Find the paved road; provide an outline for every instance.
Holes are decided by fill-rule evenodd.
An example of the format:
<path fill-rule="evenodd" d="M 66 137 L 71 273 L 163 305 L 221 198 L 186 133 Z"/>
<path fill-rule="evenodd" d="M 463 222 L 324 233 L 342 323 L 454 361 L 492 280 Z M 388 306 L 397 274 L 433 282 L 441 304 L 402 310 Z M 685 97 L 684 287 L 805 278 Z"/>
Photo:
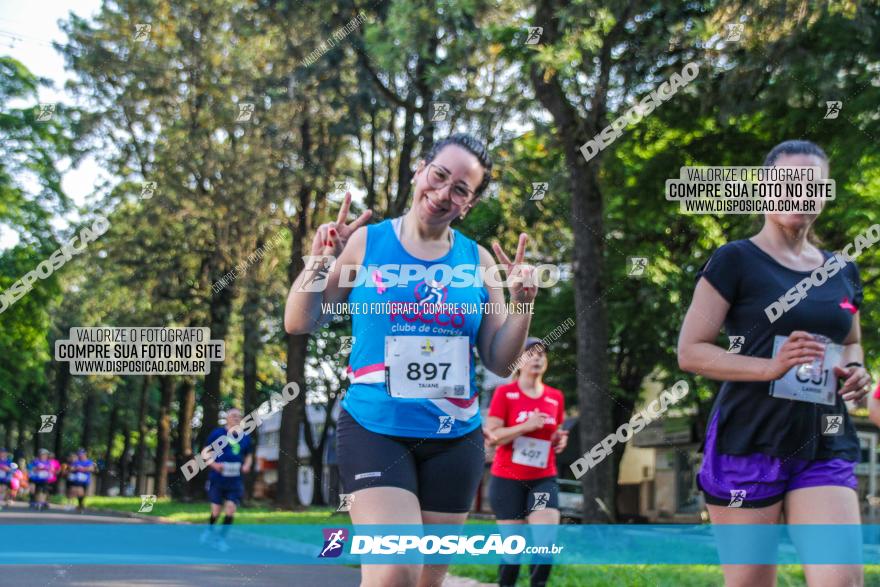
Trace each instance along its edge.
<path fill-rule="evenodd" d="M 229 587 L 266 586 L 349 587 L 359 585 L 360 574 L 358 569 L 342 566 L 276 565 L 60 565 L 47 560 L 47 565 L 0 565 L 0 585 L 13 585 L 17 587 L 75 587 L 96 586 L 101 587 L 182 586 Z M 16 503 L 10 508 L 0 512 L 0 537 L 15 539 L 3 533 L 3 526 L 11 524 L 73 524 L 77 523 L 100 524 L 152 524 L 158 521 L 142 517 L 129 517 L 108 512 L 89 512 L 81 515 L 56 507 L 44 512 L 31 512 L 24 503 Z M 472 580 L 448 576 L 442 587 L 477 587 L 484 585 Z"/>
<path fill-rule="evenodd" d="M 267 586 L 349 587 L 359 585 L 360 571 L 350 567 L 258 565 L 158 565 L 128 566 L 106 565 L 48 565 L 0 565 L 0 585 L 13 585 L 17 587 L 51 587 L 80 586 L 122 587 L 158 586 L 165 587 L 192 586 L 226 587 Z M 70 524 L 77 523 L 100 524 L 114 524 L 123 523 L 148 524 L 156 522 L 139 518 L 130 518 L 103 512 L 79 515 L 56 507 L 44 512 L 35 512 L 28 509 L 26 504 L 18 504 L 0 513 L 0 535 L 9 540 L 9 535 L 4 535 L 2 526 L 10 524 Z"/>

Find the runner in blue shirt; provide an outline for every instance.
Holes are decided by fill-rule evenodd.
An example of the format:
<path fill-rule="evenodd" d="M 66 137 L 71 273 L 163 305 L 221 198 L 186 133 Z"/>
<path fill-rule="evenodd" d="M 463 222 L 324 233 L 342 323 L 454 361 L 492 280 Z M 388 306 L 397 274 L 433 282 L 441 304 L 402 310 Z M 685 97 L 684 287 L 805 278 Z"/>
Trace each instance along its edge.
<path fill-rule="evenodd" d="M 250 436 L 241 434 L 237 440 L 227 433 L 240 424 L 242 417 L 240 410 L 232 407 L 227 413 L 225 426 L 216 428 L 208 437 L 202 452 L 202 457 L 210 463 L 208 482 L 208 495 L 211 503 L 210 528 L 203 533 L 201 540 L 204 544 L 213 537 L 212 530 L 219 517 L 221 509 L 225 510 L 223 529 L 215 546 L 225 551 L 228 547 L 223 539 L 233 521 L 235 512 L 244 494 L 244 485 L 242 475 L 250 472 L 253 459 L 253 444 Z M 226 435 L 229 443 L 220 451 L 208 451 L 211 444 Z"/>
<path fill-rule="evenodd" d="M 12 455 L 8 452 L 6 448 L 0 448 L 0 501 L 5 501 L 7 506 L 11 505 L 11 485 L 13 477 L 13 462 Z"/>
<path fill-rule="evenodd" d="M 39 510 L 48 509 L 47 496 L 52 476 L 52 465 L 47 448 L 43 448 L 38 451 L 38 457 L 32 461 L 28 466 L 28 476 L 31 489 L 31 496 L 29 508 Z"/>
<path fill-rule="evenodd" d="M 76 497 L 78 502 L 77 509 L 77 513 L 82 513 L 84 509 L 84 504 L 85 496 L 91 480 L 91 475 L 95 470 L 95 465 L 93 461 L 87 457 L 87 452 L 84 448 L 80 448 L 77 452 L 76 459 L 70 465 L 70 470 L 67 478 L 68 488 L 68 497 Z"/>
<path fill-rule="evenodd" d="M 533 268 L 523 263 L 528 237 L 521 233 L 515 257 L 509 258 L 496 242 L 493 246 L 498 264 L 487 250 L 451 226 L 477 205 L 490 181 L 492 164 L 486 146 L 470 135 L 454 134 L 435 143 L 413 170 L 411 207 L 404 215 L 367 226 L 370 210 L 348 223 L 351 194 L 346 194 L 336 221 L 319 227 L 311 245 L 311 258 L 290 289 L 285 310 L 285 331 L 296 335 L 313 331 L 333 317 L 325 308 L 346 302 L 352 307 L 352 342 L 348 373 L 351 384 L 346 391 L 337 425 L 337 451 L 343 493 L 352 495 L 350 512 L 353 524 L 464 524 L 484 471 L 485 458 L 474 361 L 477 352 L 483 365 L 502 377 L 509 374 L 524 345 L 538 285 Z M 447 565 L 386 564 L 361 566 L 364 585 L 441 584 Z M 362 279 L 353 279 L 352 269 L 361 270 Z M 505 285 L 512 305 L 505 305 Z"/>

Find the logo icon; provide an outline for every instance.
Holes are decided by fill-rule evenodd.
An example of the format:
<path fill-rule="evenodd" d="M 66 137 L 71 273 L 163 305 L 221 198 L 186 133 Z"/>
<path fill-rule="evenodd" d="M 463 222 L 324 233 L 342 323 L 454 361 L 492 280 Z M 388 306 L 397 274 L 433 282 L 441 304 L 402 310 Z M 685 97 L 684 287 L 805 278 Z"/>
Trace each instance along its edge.
<path fill-rule="evenodd" d="M 445 288 L 432 279 L 431 281 L 423 281 L 417 284 L 415 288 L 414 295 L 417 301 L 423 304 L 441 304 L 445 301 L 448 294 Z"/>
<path fill-rule="evenodd" d="M 56 421 L 56 415 L 41 415 L 41 424 L 38 433 L 50 433 L 54 428 Z"/>
<path fill-rule="evenodd" d="M 141 495 L 142 502 L 140 507 L 138 511 L 140 513 L 148 513 L 152 511 L 155 503 L 157 499 L 156 495 Z"/>
<path fill-rule="evenodd" d="M 152 198 L 157 188 L 157 182 L 153 181 L 149 181 L 145 182 L 142 182 L 141 199 L 148 199 Z"/>
<path fill-rule="evenodd" d="M 843 415 L 825 414 L 823 417 L 823 429 L 822 434 L 828 436 L 843 434 Z"/>
<path fill-rule="evenodd" d="M 842 101 L 826 101 L 826 112 L 823 119 L 836 119 L 841 111 L 842 105 Z"/>
<path fill-rule="evenodd" d="M 304 267 L 312 271 L 299 286 L 297 291 L 306 292 L 315 292 L 324 291 L 327 286 L 327 277 L 333 266 L 336 260 L 335 256 L 329 255 L 320 255 L 310 256 L 303 256 Z"/>
<path fill-rule="evenodd" d="M 729 336 L 729 346 L 728 353 L 738 354 L 741 350 L 744 343 L 745 337 L 743 336 Z"/>
<path fill-rule="evenodd" d="M 549 186 L 549 182 L 532 182 L 532 193 L 530 197 L 530 201 L 536 201 L 543 200 L 544 196 L 545 196 Z"/>
<path fill-rule="evenodd" d="M 434 352 L 435 348 L 431 343 L 429 339 L 426 339 L 420 347 L 422 354 L 428 356 Z"/>
<path fill-rule="evenodd" d="M 549 492 L 534 492 L 534 504 L 531 511 L 537 511 L 544 510 L 547 506 L 549 502 Z"/>
<path fill-rule="evenodd" d="M 331 195 L 336 196 L 343 196 L 349 189 L 347 181 L 334 181 L 334 189 Z"/>
<path fill-rule="evenodd" d="M 648 262 L 648 258 L 640 257 L 632 257 L 628 258 L 628 268 L 627 276 L 631 277 L 641 277 L 644 275 Z"/>
<path fill-rule="evenodd" d="M 439 426 L 436 434 L 446 434 L 452 431 L 454 420 L 452 416 L 439 416 Z"/>
<path fill-rule="evenodd" d="M 446 102 L 431 102 L 432 107 L 430 120 L 433 122 L 446 121 L 449 115 L 450 107 L 450 103 Z"/>
<path fill-rule="evenodd" d="M 239 111 L 235 122 L 245 122 L 250 121 L 252 116 L 254 112 L 255 107 L 253 103 L 242 103 L 237 106 Z"/>
<path fill-rule="evenodd" d="M 744 32 L 744 25 L 740 23 L 735 24 L 726 24 L 727 34 L 726 41 L 731 42 L 737 42 L 741 40 L 742 33 Z"/>
<path fill-rule="evenodd" d="M 324 538 L 324 542 L 322 550 L 317 558 L 335 558 L 340 556 L 343 551 L 344 543 L 348 537 L 348 529 L 338 528 L 340 529 L 323 529 Z"/>
<path fill-rule="evenodd" d="M 136 24 L 135 27 L 134 41 L 146 41 L 149 37 L 151 30 L 151 24 Z"/>
<path fill-rule="evenodd" d="M 340 345 L 339 354 L 348 356 L 351 353 L 353 345 L 357 338 L 353 336 L 341 336 L 340 339 Z"/>
<path fill-rule="evenodd" d="M 738 508 L 742 506 L 747 493 L 745 490 L 730 489 L 731 498 L 730 502 L 727 506 L 733 508 Z"/>
<path fill-rule="evenodd" d="M 39 111 L 36 117 L 36 121 L 42 122 L 51 120 L 55 114 L 56 104 L 52 103 L 41 103 L 38 105 Z"/>
<path fill-rule="evenodd" d="M 528 35 L 524 43 L 526 45 L 535 45 L 539 43 L 541 36 L 543 32 L 543 27 L 528 27 Z"/>
<path fill-rule="evenodd" d="M 339 494 L 340 502 L 337 508 L 336 512 L 348 512 L 351 510 L 352 504 L 354 500 L 355 494 Z"/>

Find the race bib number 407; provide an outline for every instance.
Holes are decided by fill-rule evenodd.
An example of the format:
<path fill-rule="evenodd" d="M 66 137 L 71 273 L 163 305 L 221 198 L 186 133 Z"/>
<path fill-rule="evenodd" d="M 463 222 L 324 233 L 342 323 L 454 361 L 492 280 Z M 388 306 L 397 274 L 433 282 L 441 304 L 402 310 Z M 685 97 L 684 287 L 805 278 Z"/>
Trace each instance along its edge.
<path fill-rule="evenodd" d="M 512 462 L 523 465 L 542 469 L 547 467 L 551 446 L 550 441 L 524 436 L 518 436 L 513 443 L 513 449 Z"/>
<path fill-rule="evenodd" d="M 385 340 L 385 376 L 388 393 L 393 397 L 417 399 L 456 398 L 465 399 L 469 397 L 470 383 L 470 349 L 468 337 L 460 336 L 449 337 L 437 336 L 387 336 Z"/>

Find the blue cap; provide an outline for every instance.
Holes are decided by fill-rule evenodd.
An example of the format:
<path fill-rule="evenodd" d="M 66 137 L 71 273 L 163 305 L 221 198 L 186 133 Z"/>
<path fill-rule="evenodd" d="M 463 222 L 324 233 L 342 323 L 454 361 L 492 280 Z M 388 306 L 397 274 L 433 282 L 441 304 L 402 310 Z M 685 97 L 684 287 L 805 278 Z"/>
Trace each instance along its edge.
<path fill-rule="evenodd" d="M 535 337 L 530 336 L 525 340 L 524 350 L 525 350 L 537 344 L 542 344 L 540 345 L 545 346 L 542 339 Z"/>

